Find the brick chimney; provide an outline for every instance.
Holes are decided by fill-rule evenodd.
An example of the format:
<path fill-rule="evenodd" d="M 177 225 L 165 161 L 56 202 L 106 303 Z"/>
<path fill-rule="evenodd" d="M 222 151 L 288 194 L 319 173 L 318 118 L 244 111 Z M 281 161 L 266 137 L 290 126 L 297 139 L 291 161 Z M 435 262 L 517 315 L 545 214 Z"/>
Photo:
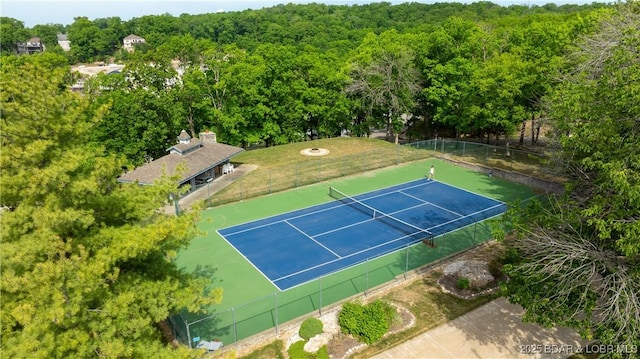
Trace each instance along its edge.
<path fill-rule="evenodd" d="M 217 143 L 216 134 L 216 133 L 208 131 L 206 132 L 200 132 L 199 135 L 199 139 L 204 143 Z"/>

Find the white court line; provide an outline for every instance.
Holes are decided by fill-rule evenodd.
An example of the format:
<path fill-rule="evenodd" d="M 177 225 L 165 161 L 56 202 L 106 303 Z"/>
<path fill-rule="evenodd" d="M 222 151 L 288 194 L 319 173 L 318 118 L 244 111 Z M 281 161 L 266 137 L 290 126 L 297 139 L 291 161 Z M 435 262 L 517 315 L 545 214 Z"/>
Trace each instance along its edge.
<path fill-rule="evenodd" d="M 349 254 L 349 255 L 319 264 L 305 269 L 297 272 L 291 273 L 282 277 L 273 280 L 274 282 L 279 280 L 286 279 L 293 276 L 313 270 L 320 267 L 333 263 L 342 259 L 345 259 L 383 246 L 411 237 L 411 235 L 404 235 L 406 236 L 399 237 L 393 240 L 382 243 L 372 247 L 369 247 L 363 250 Z M 377 257 L 385 254 L 392 253 L 392 251 L 388 251 L 376 256 L 370 258 L 377 258 Z M 349 268 L 360 263 L 362 263 L 358 262 L 350 265 L 344 268 L 345 269 Z M 397 248 L 403 248 L 402 246 Z"/>
<path fill-rule="evenodd" d="M 420 198 L 407 193 L 404 193 L 403 191 L 399 191 L 397 192 L 407 196 L 423 202 L 432 206 L 451 213 L 457 215 L 461 217 L 464 217 L 464 215 L 458 213 L 450 210 L 446 208 L 442 207 L 430 202 L 424 200 Z"/>
<path fill-rule="evenodd" d="M 272 284 L 278 289 L 281 291 L 283 290 L 278 286 L 261 270 L 247 257 L 235 246 L 224 236 L 220 234 L 218 230 L 216 230 L 216 233 L 222 238 L 237 252 L 253 267 Z"/>
<path fill-rule="evenodd" d="M 484 210 L 477 211 L 466 216 L 461 217 L 445 222 L 429 228 L 429 230 L 443 226 L 456 221 L 460 220 L 464 218 L 468 218 L 477 214 L 505 205 L 501 203 L 488 208 L 482 209 Z M 477 221 L 473 223 L 476 223 L 481 221 Z M 485 218 L 483 221 L 486 220 Z"/>
<path fill-rule="evenodd" d="M 335 255 L 338 259 L 342 258 L 341 256 L 330 249 L 321 243 L 317 241 L 312 237 L 307 234 L 298 228 L 294 225 L 285 220 L 284 222 L 286 223 L 294 229 L 305 236 L 310 239 L 317 244 L 324 248 L 328 251 Z"/>

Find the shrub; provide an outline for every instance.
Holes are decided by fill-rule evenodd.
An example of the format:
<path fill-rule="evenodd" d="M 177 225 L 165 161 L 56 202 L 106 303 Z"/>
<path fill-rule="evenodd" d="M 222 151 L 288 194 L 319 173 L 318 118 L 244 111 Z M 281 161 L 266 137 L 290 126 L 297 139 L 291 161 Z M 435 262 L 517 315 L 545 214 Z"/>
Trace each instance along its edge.
<path fill-rule="evenodd" d="M 289 347 L 288 351 L 289 359 L 329 359 L 328 349 L 326 345 L 322 346 L 316 353 L 309 353 L 304 350 L 304 347 L 307 341 L 305 340 L 303 341 L 299 341 L 294 343 Z"/>
<path fill-rule="evenodd" d="M 323 333 L 323 325 L 322 321 L 316 318 L 311 317 L 304 320 L 300 327 L 299 334 L 303 339 L 308 340 L 312 337 L 319 334 Z"/>
<path fill-rule="evenodd" d="M 324 345 L 319 349 L 317 353 L 315 353 L 315 359 L 328 359 L 330 358 L 328 349 L 326 345 Z"/>
<path fill-rule="evenodd" d="M 463 277 L 459 277 L 457 280 L 457 287 L 460 289 L 467 289 L 470 287 L 470 283 L 469 279 Z"/>
<path fill-rule="evenodd" d="M 290 346 L 288 350 L 289 358 L 292 359 L 308 359 L 309 353 L 308 353 L 304 351 L 304 346 L 306 343 L 306 341 L 299 341 L 294 343 Z"/>
<path fill-rule="evenodd" d="M 340 326 L 343 333 L 352 335 L 356 337 L 360 340 L 368 344 L 374 343 L 380 340 L 390 327 L 395 316 L 395 311 L 392 306 L 388 303 L 377 300 L 364 306 L 358 303 L 345 303 L 339 315 L 338 320 Z"/>

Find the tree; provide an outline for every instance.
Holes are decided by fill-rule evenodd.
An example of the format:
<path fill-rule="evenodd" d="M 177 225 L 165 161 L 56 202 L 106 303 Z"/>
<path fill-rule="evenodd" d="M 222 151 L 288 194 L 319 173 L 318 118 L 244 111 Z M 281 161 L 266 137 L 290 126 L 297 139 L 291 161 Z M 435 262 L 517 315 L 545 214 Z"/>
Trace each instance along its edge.
<path fill-rule="evenodd" d="M 587 339 L 610 345 L 640 346 L 640 151 L 640 80 L 640 8 L 636 3 L 621 4 L 617 13 L 603 19 L 596 34 L 585 39 L 571 58 L 574 71 L 566 73 L 558 87 L 548 99 L 548 112 L 556 130 L 557 166 L 569 180 L 565 196 L 554 201 L 547 207 L 531 206 L 523 214 L 519 210 L 512 216 L 517 236 L 505 242 L 515 251 L 514 261 L 506 267 L 510 279 L 505 288 L 509 301 L 523 305 L 526 311 L 525 320 L 548 325 L 561 325 L 575 328 Z"/>
<path fill-rule="evenodd" d="M 350 73 L 351 81 L 344 90 L 347 95 L 358 100 L 364 109 L 364 113 L 370 117 L 374 114 L 379 118 L 383 118 L 387 131 L 387 140 L 394 136 L 397 144 L 398 135 L 404 124 L 402 118 L 403 114 L 411 114 L 415 104 L 415 98 L 421 89 L 419 74 L 414 65 L 415 56 L 408 46 L 403 46 L 403 41 L 394 30 L 377 37 L 372 34 L 362 42 L 360 49 L 362 53 L 353 62 Z"/>
<path fill-rule="evenodd" d="M 178 250 L 186 246 L 195 233 L 196 214 L 187 213 L 182 216 L 166 216 L 157 211 L 176 188 L 172 179 L 164 179 L 155 186 L 120 185 L 116 181 L 124 162 L 120 157 L 104 155 L 101 148 L 87 144 L 90 128 L 104 112 L 103 106 L 90 113 L 87 98 L 70 92 L 64 79 L 69 68 L 45 69 L 31 63 L 7 64 L 3 62 L 0 79 L 2 87 L 0 129 L 2 133 L 0 163 L 2 171 L 0 214 L 2 240 L 0 258 L 2 265 L 0 288 L 2 298 L 1 349 L 4 356 L 15 358 L 52 357 L 187 357 L 197 355 L 184 348 L 173 348 L 162 340 L 158 325 L 170 315 L 185 308 L 196 311 L 221 299 L 221 289 L 205 290 L 211 279 L 197 279 L 176 268 L 173 261 Z"/>
<path fill-rule="evenodd" d="M 432 118 L 435 123 L 441 124 L 456 130 L 456 137 L 466 133 L 472 133 L 474 129 L 472 121 L 468 113 L 472 105 L 473 94 L 481 92 L 471 84 L 473 75 L 487 58 L 490 51 L 485 43 L 487 35 L 473 22 L 454 17 L 447 20 L 444 25 L 429 35 L 422 59 L 422 71 L 426 79 L 425 87 L 422 92 L 425 108 L 425 118 Z"/>
<path fill-rule="evenodd" d="M 0 17 L 0 33 L 2 37 L 2 41 L 0 41 L 0 50 L 2 55 L 11 54 L 17 52 L 17 43 L 28 40 L 29 33 L 24 27 L 24 23 L 15 19 L 7 17 Z"/>
<path fill-rule="evenodd" d="M 114 51 L 110 48 L 108 39 L 103 35 L 99 27 L 95 25 L 86 17 L 78 17 L 74 19 L 74 23 L 69 26 L 68 33 L 68 38 L 71 43 L 71 54 L 76 62 L 86 62 L 94 60 L 97 56 L 104 55 L 109 51 Z"/>

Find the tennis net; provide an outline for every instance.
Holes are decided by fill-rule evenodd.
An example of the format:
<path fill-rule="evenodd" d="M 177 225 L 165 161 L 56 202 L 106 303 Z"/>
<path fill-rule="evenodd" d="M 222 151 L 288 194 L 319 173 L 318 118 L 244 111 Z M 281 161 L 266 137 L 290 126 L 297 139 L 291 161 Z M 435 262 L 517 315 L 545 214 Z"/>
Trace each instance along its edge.
<path fill-rule="evenodd" d="M 397 218 L 374 208 L 332 187 L 329 187 L 329 195 L 333 198 L 352 207 L 357 210 L 369 216 L 373 219 L 378 220 L 387 225 L 400 231 L 411 238 L 416 241 L 424 241 L 433 246 L 434 242 L 434 238 L 433 233 Z"/>

